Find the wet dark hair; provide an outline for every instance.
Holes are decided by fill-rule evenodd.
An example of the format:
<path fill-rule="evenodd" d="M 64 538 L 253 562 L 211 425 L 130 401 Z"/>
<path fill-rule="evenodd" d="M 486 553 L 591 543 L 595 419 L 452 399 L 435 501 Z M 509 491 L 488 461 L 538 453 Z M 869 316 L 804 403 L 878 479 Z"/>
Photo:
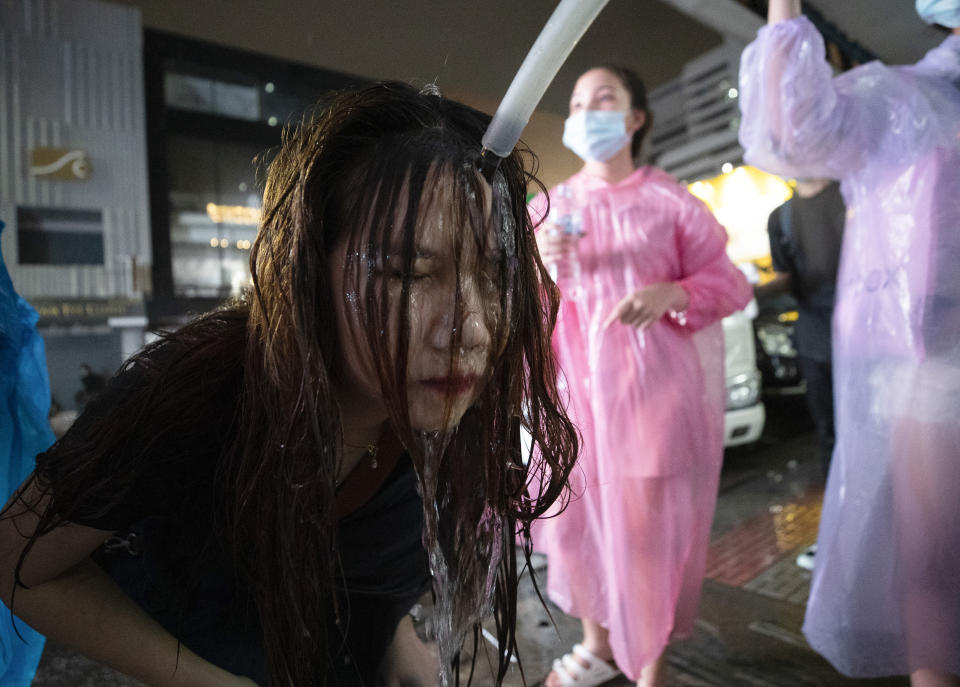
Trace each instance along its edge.
<path fill-rule="evenodd" d="M 122 494 L 145 468 L 143 454 L 125 453 L 123 469 L 106 472 L 98 462 L 123 439 L 124 428 L 149 421 L 157 433 L 184 421 L 180 410 L 199 373 L 230 375 L 225 358 L 240 362 L 243 386 L 234 440 L 220 455 L 218 521 L 240 576 L 251 587 L 262 627 L 271 685 L 314 685 L 326 674 L 328 617 L 349 611 L 338 607 L 334 587 L 337 580 L 335 490 L 343 449 L 337 391 L 342 365 L 329 264 L 330 255 L 346 240 L 345 292 L 361 293 L 361 327 L 353 335 L 374 354 L 391 425 L 412 458 L 425 491 L 431 483 L 437 505 L 427 522 L 456 586 L 446 601 L 455 625 L 477 632 L 476 597 L 490 589 L 499 642 L 498 683 L 504 678 L 515 643 L 518 541 L 529 559 L 529 524 L 567 494 L 566 481 L 578 451 L 578 434 L 561 406 L 550 339 L 560 299 L 539 258 L 525 201 L 528 183 L 544 188 L 529 169 L 533 156 L 520 148 L 503 161 L 492 182 L 492 203 L 486 208 L 483 183 L 476 170 L 488 116 L 444 98 L 395 82 L 334 94 L 321 109 L 287 134 L 268 170 L 260 229 L 251 252 L 252 289 L 244 299 L 161 338 L 123 366 L 143 370 L 149 414 L 142 403 L 116 408 L 62 485 L 39 466 L 31 481 L 51 500 L 18 563 L 17 576 L 36 538 L 65 523 L 91 495 Z M 486 386 L 455 428 L 426 438 L 410 425 L 405 387 L 410 325 L 408 312 L 418 217 L 433 197 L 446 205 L 461 228 L 460 242 L 475 241 L 484 254 L 493 235 L 499 260 L 486 277 L 492 284 L 489 324 L 496 345 Z M 395 252 L 400 254 L 399 322 L 390 324 L 391 299 L 381 270 Z M 518 440 L 521 422 L 529 429 L 538 451 L 522 457 Z M 167 349 L 177 351 L 174 362 L 154 371 L 151 355 Z M 396 326 L 396 347 L 382 332 Z M 458 274 L 476 266 L 457 264 Z M 458 288 L 455 313 L 463 308 Z"/>
<path fill-rule="evenodd" d="M 645 114 L 645 121 L 642 127 L 634 133 L 631 142 L 631 155 L 635 160 L 639 157 L 645 137 L 653 125 L 653 114 L 648 108 L 646 86 L 637 73 L 628 67 L 614 64 L 600 64 L 593 68 L 603 69 L 615 75 L 631 95 L 631 107 L 642 110 Z"/>

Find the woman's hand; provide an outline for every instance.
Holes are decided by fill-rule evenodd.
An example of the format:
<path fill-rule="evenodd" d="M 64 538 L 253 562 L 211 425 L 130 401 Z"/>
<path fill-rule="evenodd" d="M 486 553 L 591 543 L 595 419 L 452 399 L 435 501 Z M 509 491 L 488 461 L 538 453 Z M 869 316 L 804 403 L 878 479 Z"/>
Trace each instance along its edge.
<path fill-rule="evenodd" d="M 541 259 L 544 264 L 565 260 L 576 251 L 577 235 L 565 232 L 559 225 L 551 224 L 543 226 L 536 234 L 536 239 Z"/>
<path fill-rule="evenodd" d="M 435 644 L 428 645 L 419 640 L 409 615 L 401 620 L 381 664 L 378 684 L 384 687 L 435 687 L 439 682 L 440 667 L 438 653 Z"/>
<path fill-rule="evenodd" d="M 604 330 L 617 320 L 624 324 L 643 329 L 659 319 L 669 311 L 682 311 L 686 309 L 689 299 L 684 289 L 678 284 L 671 282 L 651 284 L 622 299 L 611 312 L 603 323 Z"/>

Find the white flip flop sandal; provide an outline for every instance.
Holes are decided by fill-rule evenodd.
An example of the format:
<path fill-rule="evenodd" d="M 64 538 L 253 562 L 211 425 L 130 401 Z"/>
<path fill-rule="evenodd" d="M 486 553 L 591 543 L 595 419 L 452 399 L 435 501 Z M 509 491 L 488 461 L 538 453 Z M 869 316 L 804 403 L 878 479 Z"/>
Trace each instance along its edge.
<path fill-rule="evenodd" d="M 621 675 L 621 671 L 611 665 L 606 661 L 596 656 L 579 644 L 575 644 L 571 653 L 566 654 L 552 663 L 552 670 L 560 678 L 562 687 L 597 687 Z M 577 657 L 588 663 L 587 667 L 581 664 Z"/>

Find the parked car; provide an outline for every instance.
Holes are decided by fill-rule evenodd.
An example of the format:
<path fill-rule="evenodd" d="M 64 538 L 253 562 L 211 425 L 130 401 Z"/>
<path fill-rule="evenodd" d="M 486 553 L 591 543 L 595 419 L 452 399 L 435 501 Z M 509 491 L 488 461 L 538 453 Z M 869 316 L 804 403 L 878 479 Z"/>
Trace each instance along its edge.
<path fill-rule="evenodd" d="M 757 365 L 761 372 L 763 394 L 768 396 L 801 395 L 805 393 L 806 387 L 797 360 L 794 335 L 794 323 L 797 318 L 796 301 L 789 293 L 763 299 L 759 305 L 757 317 L 755 321 L 756 339 Z"/>
<path fill-rule="evenodd" d="M 756 303 L 752 301 L 747 308 L 729 315 L 722 321 L 725 343 L 726 406 L 724 421 L 724 447 L 740 446 L 756 442 L 762 433 L 766 418 L 761 392 L 762 375 L 757 365 L 757 360 L 753 318 L 757 311 Z"/>

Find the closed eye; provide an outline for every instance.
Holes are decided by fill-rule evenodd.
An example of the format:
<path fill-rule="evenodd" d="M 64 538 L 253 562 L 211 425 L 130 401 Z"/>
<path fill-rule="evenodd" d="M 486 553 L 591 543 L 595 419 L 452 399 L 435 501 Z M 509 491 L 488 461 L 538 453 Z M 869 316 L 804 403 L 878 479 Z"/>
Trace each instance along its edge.
<path fill-rule="evenodd" d="M 415 259 L 409 271 L 409 277 L 412 282 L 422 281 L 430 278 L 433 274 L 435 261 L 432 256 L 422 257 L 419 254 Z M 406 266 L 400 258 L 392 257 L 388 259 L 385 273 L 388 279 L 392 281 L 402 281 L 408 273 Z"/>
<path fill-rule="evenodd" d="M 422 281 L 430 278 L 432 275 L 428 273 L 413 271 L 415 272 L 410 273 L 410 280 L 414 282 Z M 404 272 L 401 270 L 391 270 L 388 275 L 388 278 L 392 280 L 402 281 L 404 278 Z"/>

